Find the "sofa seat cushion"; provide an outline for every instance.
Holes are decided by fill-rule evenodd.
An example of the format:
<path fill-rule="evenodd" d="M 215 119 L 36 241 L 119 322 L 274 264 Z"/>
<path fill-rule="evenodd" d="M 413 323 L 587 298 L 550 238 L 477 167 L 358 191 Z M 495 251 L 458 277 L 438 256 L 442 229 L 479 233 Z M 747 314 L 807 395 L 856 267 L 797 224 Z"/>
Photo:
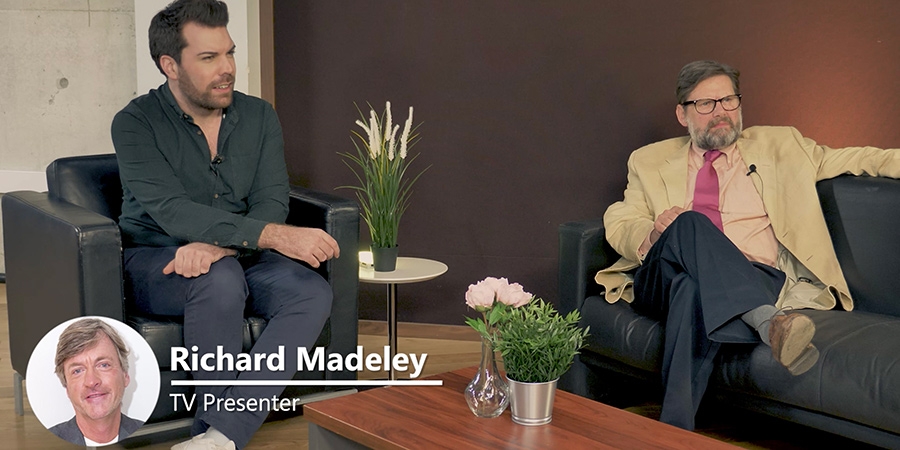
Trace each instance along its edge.
<path fill-rule="evenodd" d="M 737 392 L 839 417 L 878 428 L 900 432 L 900 338 L 900 319 L 866 312 L 801 310 L 813 319 L 817 329 L 813 342 L 821 352 L 819 362 L 808 372 L 799 376 L 793 376 L 775 361 L 768 346 L 755 344 L 737 344 L 725 346 L 719 354 L 710 385 L 711 389 Z M 582 307 L 582 325 L 590 325 L 590 336 L 583 352 L 598 355 L 647 372 L 660 373 L 664 330 L 660 323 L 634 312 L 626 302 L 609 304 L 600 297 L 588 297 Z"/>
<path fill-rule="evenodd" d="M 661 372 L 664 329 L 660 322 L 638 314 L 625 302 L 607 303 L 600 295 L 586 298 L 581 311 L 581 326 L 590 326 L 589 336 L 586 342 L 585 352 L 592 352 L 615 360 L 645 371 L 657 373 Z"/>
<path fill-rule="evenodd" d="M 900 432 L 900 338 L 900 319 L 889 316 L 860 312 L 801 310 L 816 323 L 816 335 L 813 340 L 820 352 L 819 362 L 809 371 L 799 376 L 792 376 L 773 359 L 768 346 L 733 346 L 722 352 L 711 385 L 752 395 L 847 419 L 878 428 Z"/>

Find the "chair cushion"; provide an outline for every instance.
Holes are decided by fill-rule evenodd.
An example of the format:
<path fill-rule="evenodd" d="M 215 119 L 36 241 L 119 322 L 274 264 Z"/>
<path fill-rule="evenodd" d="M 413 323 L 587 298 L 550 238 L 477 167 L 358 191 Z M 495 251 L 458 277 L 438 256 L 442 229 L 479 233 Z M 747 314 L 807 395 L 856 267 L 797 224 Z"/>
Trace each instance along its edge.
<path fill-rule="evenodd" d="M 182 317 L 144 316 L 128 315 L 128 324 L 137 331 L 147 341 L 154 353 L 162 370 L 168 372 L 171 368 L 171 347 L 184 347 Z M 242 352 L 249 352 L 265 328 L 267 322 L 259 317 L 249 317 L 244 320 L 242 348 Z M 331 322 L 329 318 L 326 322 L 314 346 L 328 347 L 331 340 Z"/>

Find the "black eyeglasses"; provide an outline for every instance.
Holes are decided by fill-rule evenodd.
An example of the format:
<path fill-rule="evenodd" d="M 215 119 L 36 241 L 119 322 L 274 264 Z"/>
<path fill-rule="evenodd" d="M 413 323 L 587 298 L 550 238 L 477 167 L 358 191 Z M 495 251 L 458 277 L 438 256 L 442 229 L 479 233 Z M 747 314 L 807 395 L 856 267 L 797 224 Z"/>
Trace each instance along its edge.
<path fill-rule="evenodd" d="M 690 104 L 694 105 L 696 111 L 700 114 L 709 114 L 713 112 L 717 103 L 720 103 L 725 111 L 732 111 L 741 106 L 741 94 L 734 94 L 718 99 L 698 99 L 681 103 L 682 106 L 686 106 Z"/>

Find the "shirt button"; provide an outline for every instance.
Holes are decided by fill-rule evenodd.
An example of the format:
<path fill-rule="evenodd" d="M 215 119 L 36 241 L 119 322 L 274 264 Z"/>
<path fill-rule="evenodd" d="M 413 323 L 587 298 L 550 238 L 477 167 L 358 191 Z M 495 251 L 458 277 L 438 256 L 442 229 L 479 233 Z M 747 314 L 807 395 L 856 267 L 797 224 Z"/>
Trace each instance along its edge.
<path fill-rule="evenodd" d="M 186 119 L 190 119 L 190 116 L 186 114 L 183 114 L 183 119 L 188 120 Z"/>
<path fill-rule="evenodd" d="M 219 244 L 219 242 L 218 241 L 214 241 L 214 245 L 218 246 Z"/>
<path fill-rule="evenodd" d="M 245 241 L 241 244 L 246 247 L 247 245 L 248 247 L 248 242 L 246 241 Z"/>
<path fill-rule="evenodd" d="M 217 199 L 219 198 L 219 194 L 214 194 L 214 198 Z"/>
<path fill-rule="evenodd" d="M 202 135 L 202 133 L 203 135 L 202 130 L 198 130 L 197 133 L 198 135 Z"/>

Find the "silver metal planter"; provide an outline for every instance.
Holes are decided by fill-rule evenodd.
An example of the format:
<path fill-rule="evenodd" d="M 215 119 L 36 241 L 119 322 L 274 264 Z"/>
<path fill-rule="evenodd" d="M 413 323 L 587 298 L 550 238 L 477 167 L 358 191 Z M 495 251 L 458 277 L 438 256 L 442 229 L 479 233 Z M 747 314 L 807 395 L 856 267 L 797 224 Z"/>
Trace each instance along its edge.
<path fill-rule="evenodd" d="M 524 383 L 507 378 L 510 386 L 510 406 L 513 423 L 529 426 L 543 425 L 551 422 L 553 406 L 558 379 L 541 383 Z"/>

